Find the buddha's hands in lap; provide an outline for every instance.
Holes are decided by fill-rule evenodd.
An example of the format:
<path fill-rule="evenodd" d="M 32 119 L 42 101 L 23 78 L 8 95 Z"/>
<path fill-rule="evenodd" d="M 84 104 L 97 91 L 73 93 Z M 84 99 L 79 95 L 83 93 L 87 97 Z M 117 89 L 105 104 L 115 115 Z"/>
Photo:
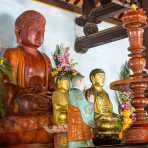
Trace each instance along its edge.
<path fill-rule="evenodd" d="M 109 113 L 105 113 L 107 114 L 100 114 L 98 117 L 97 115 L 95 119 L 96 123 L 96 127 L 102 129 L 102 130 L 105 129 L 110 129 L 108 130 L 117 129 L 115 130 L 119 129 L 120 131 L 121 125 L 121 120 L 119 116 L 113 116 L 113 114 Z"/>
<path fill-rule="evenodd" d="M 18 115 L 36 115 L 49 112 L 50 106 L 50 101 L 51 97 L 50 93 L 46 90 L 40 87 L 36 87 L 38 88 L 27 88 L 20 90 L 16 97 L 13 101 L 13 106 L 14 112 Z"/>

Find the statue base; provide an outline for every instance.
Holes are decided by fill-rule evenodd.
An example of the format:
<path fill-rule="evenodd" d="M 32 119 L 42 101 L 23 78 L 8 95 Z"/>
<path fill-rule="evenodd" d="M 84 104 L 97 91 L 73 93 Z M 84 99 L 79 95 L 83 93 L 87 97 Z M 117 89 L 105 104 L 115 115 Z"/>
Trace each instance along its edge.
<path fill-rule="evenodd" d="M 54 147 L 57 148 L 67 148 L 68 146 L 68 142 L 67 133 L 56 133 L 58 134 L 54 134 Z"/>
<path fill-rule="evenodd" d="M 54 148 L 53 144 L 23 144 L 19 145 L 9 146 L 5 146 L 1 147 L 0 145 L 0 148 Z"/>
<path fill-rule="evenodd" d="M 13 116 L 7 117 L 0 119 L 0 145 L 6 146 L 10 145 L 29 144 L 37 143 L 44 144 L 53 143 L 53 134 L 50 134 L 45 131 L 43 127 L 46 126 L 52 125 L 51 117 L 47 114 L 43 115 L 29 116 Z"/>
<path fill-rule="evenodd" d="M 96 147 L 88 147 L 91 148 L 148 148 L 148 143 L 146 144 L 121 144 L 117 145 L 119 144 L 115 145 L 103 145 Z"/>
<path fill-rule="evenodd" d="M 111 136 L 99 136 L 101 137 L 97 137 L 93 139 L 93 142 L 95 146 L 104 145 L 109 145 L 116 144 L 120 144 L 121 142 L 121 140 L 115 137 Z"/>
<path fill-rule="evenodd" d="M 137 125 L 137 127 L 134 125 L 130 128 L 125 131 L 125 143 L 136 144 L 144 143 L 148 143 L 148 122 L 146 123 L 144 123 L 140 125 Z"/>

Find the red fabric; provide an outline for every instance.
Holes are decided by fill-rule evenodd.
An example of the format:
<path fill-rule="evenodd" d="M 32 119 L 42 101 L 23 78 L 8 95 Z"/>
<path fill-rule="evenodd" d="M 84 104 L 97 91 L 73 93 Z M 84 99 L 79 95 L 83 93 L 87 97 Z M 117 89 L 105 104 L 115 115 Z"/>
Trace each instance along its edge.
<path fill-rule="evenodd" d="M 92 131 L 91 127 L 90 127 L 84 123 L 84 122 L 81 117 L 81 115 L 79 109 L 73 106 L 69 105 L 68 110 L 68 140 L 71 141 L 87 140 L 91 140 L 92 138 Z"/>

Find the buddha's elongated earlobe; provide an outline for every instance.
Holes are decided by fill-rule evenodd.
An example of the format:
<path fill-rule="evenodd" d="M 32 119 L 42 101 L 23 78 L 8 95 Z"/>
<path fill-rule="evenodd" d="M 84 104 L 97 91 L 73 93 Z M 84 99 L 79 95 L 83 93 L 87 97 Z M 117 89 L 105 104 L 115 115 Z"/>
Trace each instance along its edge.
<path fill-rule="evenodd" d="M 21 31 L 16 25 L 15 29 L 16 39 L 18 44 L 21 44 L 22 42 L 20 35 Z"/>
<path fill-rule="evenodd" d="M 91 77 L 91 83 L 94 84 L 95 82 L 94 83 L 95 79 L 93 75 Z"/>

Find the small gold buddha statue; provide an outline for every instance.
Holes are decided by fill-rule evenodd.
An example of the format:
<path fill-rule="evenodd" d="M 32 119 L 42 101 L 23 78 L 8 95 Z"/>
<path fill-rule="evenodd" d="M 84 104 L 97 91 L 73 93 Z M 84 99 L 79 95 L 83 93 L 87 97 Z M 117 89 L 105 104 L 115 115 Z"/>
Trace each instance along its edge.
<path fill-rule="evenodd" d="M 53 111 L 54 118 L 54 122 L 56 125 L 60 125 L 67 124 L 67 119 L 68 103 L 68 91 L 70 87 L 70 83 L 68 78 L 64 77 L 58 77 L 56 81 L 56 89 L 53 93 L 52 97 Z"/>
<path fill-rule="evenodd" d="M 87 91 L 86 89 L 86 96 L 89 102 L 94 102 L 95 120 L 95 127 L 94 131 L 95 137 L 99 137 L 101 136 L 105 137 L 108 136 L 113 137 L 118 135 L 120 131 L 121 126 L 120 122 L 121 123 L 119 116 L 113 113 L 112 103 L 111 102 L 107 93 L 103 88 L 103 87 L 105 80 L 105 72 L 101 69 L 94 69 L 90 74 L 90 80 L 92 84 L 91 89 L 90 87 Z"/>

